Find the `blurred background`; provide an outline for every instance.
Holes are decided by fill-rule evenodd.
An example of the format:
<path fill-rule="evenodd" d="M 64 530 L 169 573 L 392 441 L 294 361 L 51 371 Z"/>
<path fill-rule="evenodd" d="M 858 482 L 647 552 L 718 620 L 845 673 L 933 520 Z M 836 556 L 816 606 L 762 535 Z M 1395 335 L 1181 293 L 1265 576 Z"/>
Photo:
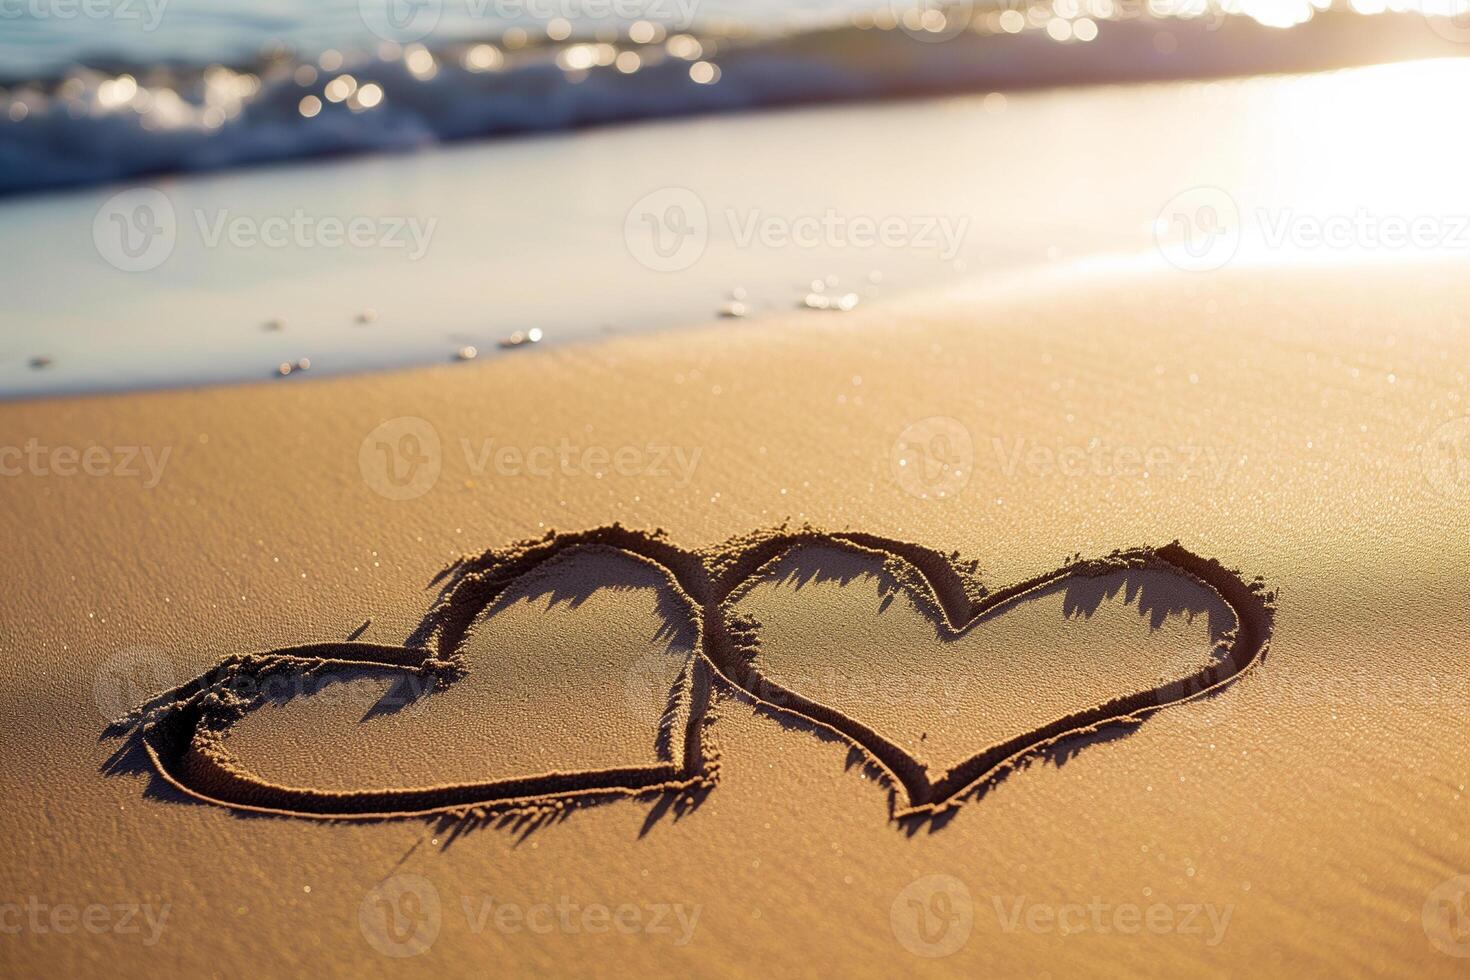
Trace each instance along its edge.
<path fill-rule="evenodd" d="M 1230 0 L 1059 0 L 875 5 L 871 0 L 342 0 L 0 0 L 0 290 L 0 397 L 290 377 L 523 353 L 531 348 L 798 308 L 822 317 L 962 278 L 1012 275 L 1029 267 L 1151 262 L 1170 274 L 1200 275 L 1235 262 L 1385 260 L 1470 249 L 1463 94 L 1470 89 L 1470 0 Z"/>

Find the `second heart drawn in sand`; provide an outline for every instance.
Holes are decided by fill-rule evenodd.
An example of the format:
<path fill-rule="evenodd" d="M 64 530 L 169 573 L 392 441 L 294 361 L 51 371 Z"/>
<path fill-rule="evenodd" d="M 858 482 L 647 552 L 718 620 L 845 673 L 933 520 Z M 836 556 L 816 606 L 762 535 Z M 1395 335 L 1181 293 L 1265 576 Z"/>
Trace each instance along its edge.
<path fill-rule="evenodd" d="M 730 697 L 847 742 L 890 782 L 892 817 L 920 819 L 945 815 L 1033 757 L 1137 725 L 1160 709 L 1214 696 L 1264 658 L 1274 625 L 1274 595 L 1266 587 L 1175 543 L 1068 560 L 1057 569 L 995 592 L 981 584 L 974 563 L 915 544 L 858 532 L 827 532 L 807 527 L 766 529 L 699 552 L 676 547 L 664 534 L 613 526 L 556 534 L 458 561 L 436 579 L 441 598 L 403 646 L 348 642 L 314 644 L 228 658 L 215 669 L 151 700 L 108 729 L 140 746 L 158 777 L 191 798 L 240 810 L 329 819 L 386 819 L 436 814 L 477 817 L 510 812 L 558 813 L 578 804 L 624 798 L 657 799 L 681 809 L 696 804 L 718 781 L 719 757 L 710 732 L 715 701 Z M 301 787 L 267 779 L 245 767 L 227 745 L 231 728 L 269 701 L 266 680 L 352 673 L 393 681 L 432 708 L 435 692 L 462 681 L 473 670 L 464 647 L 478 624 L 549 567 L 592 552 L 631 562 L 667 593 L 668 616 L 684 618 L 687 640 L 667 646 L 671 668 L 666 701 L 650 718 L 652 757 L 643 764 L 535 771 L 489 779 L 397 789 Z M 1070 704 L 1054 717 L 1010 731 L 990 744 L 926 760 L 914 740 L 864 718 L 861 699 L 825 698 L 778 675 L 761 649 L 759 624 L 739 608 L 759 584 L 794 574 L 792 561 L 815 549 L 879 568 L 888 594 L 901 593 L 933 625 L 941 643 L 962 638 L 1027 602 L 1067 589 L 1067 603 L 1094 610 L 1108 591 L 1124 587 L 1157 622 L 1170 611 L 1209 610 L 1214 645 L 1208 658 L 1132 691 L 1093 704 Z M 1164 596 L 1171 583 L 1204 597 L 1187 602 Z M 891 650 L 899 664 L 907 651 Z"/>

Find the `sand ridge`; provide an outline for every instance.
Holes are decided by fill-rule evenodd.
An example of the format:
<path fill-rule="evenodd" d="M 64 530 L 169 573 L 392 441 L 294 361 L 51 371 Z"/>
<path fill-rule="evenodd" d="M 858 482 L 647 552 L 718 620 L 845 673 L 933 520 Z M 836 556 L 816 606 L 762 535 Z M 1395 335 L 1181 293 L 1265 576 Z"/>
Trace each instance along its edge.
<path fill-rule="evenodd" d="M 385 819 L 439 815 L 480 817 L 511 812 L 562 815 L 568 807 L 626 797 L 671 799 L 682 810 L 696 805 L 718 781 L 719 751 L 709 733 L 715 700 L 731 696 L 846 740 L 889 782 L 893 820 L 943 816 L 1031 758 L 1066 741 L 1140 723 L 1159 709 L 1214 695 L 1264 658 L 1274 623 L 1274 592 L 1174 543 L 1112 552 L 1100 558 L 1071 557 L 1057 569 L 993 592 L 980 583 L 977 563 L 908 542 L 859 532 L 780 527 L 758 531 L 700 552 L 672 545 L 663 530 L 636 530 L 615 524 L 580 532 L 556 533 L 458 560 L 434 578 L 441 594 L 417 630 L 402 646 L 355 642 L 311 644 L 227 658 L 214 669 L 149 701 L 109 727 L 108 734 L 138 741 L 159 777 L 196 800 L 253 812 L 330 819 Z M 663 573 L 699 638 L 673 685 L 655 737 L 660 761 L 657 765 L 562 771 L 420 788 L 331 791 L 280 785 L 257 777 L 230 752 L 225 739 L 231 727 L 262 704 L 261 682 L 275 676 L 313 677 L 347 669 L 408 681 L 413 701 L 459 679 L 469 670 L 459 647 L 476 616 L 516 583 L 569 556 L 589 552 L 615 552 Z M 849 550 L 878 560 L 943 635 L 958 636 L 1041 590 L 1071 577 L 1096 577 L 1130 569 L 1156 569 L 1184 577 L 1214 591 L 1235 613 L 1236 627 L 1220 638 L 1213 658 L 1197 672 L 1076 711 L 990 746 L 938 775 L 860 719 L 788 689 L 764 676 L 757 661 L 760 623 L 734 611 L 738 601 L 784 557 L 811 546 Z"/>
<path fill-rule="evenodd" d="M 755 534 L 731 562 L 723 577 L 730 588 L 722 600 L 738 660 L 715 662 L 720 674 L 760 703 L 829 730 L 857 746 L 903 793 L 895 793 L 890 806 L 896 821 L 942 817 L 1034 757 L 1059 746 L 1111 729 L 1136 725 L 1160 709 L 1214 695 L 1264 659 L 1274 626 L 1274 595 L 1259 578 L 1249 583 L 1217 561 L 1200 557 L 1178 544 L 1121 550 L 1091 560 L 1074 555 L 1055 570 L 991 593 L 976 578 L 976 564 L 911 543 L 857 532 L 824 532 L 809 528 L 790 531 L 783 529 Z M 1235 615 L 1237 628 L 1221 637 L 1214 658 L 1196 672 L 1065 715 L 982 750 L 934 777 L 918 759 L 857 718 L 804 696 L 764 677 L 755 662 L 759 647 L 759 622 L 730 614 L 734 605 L 760 578 L 793 551 L 812 546 L 840 548 L 881 560 L 885 569 L 944 636 L 958 636 L 1042 590 L 1070 577 L 1098 577 L 1129 569 L 1157 569 L 1181 576 L 1214 591 Z"/>

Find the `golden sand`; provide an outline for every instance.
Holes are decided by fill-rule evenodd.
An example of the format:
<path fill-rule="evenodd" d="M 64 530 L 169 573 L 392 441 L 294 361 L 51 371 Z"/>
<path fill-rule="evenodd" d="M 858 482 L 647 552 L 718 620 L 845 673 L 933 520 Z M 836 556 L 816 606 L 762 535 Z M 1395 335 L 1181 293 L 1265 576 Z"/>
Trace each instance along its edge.
<path fill-rule="evenodd" d="M 9 530 L 0 685 L 6 715 L 0 818 L 20 857 L 0 868 L 0 924 L 39 922 L 0 940 L 6 971 L 105 969 L 117 974 L 406 969 L 427 974 L 697 972 L 1287 974 L 1459 975 L 1456 878 L 1470 873 L 1465 815 L 1470 485 L 1462 464 L 1467 408 L 1464 267 L 1238 270 L 1202 278 L 1145 270 L 1035 277 L 865 306 L 842 317 L 808 314 L 378 376 L 0 406 L 6 444 L 45 446 L 44 463 L 0 483 Z M 279 688 L 198 752 L 178 790 L 157 773 L 136 740 L 104 737 L 108 723 L 154 695 L 240 657 L 303 647 L 303 661 L 351 660 L 330 690 Z M 510 808 L 466 797 L 431 815 L 379 820 L 262 816 L 188 796 L 241 767 L 306 799 L 571 773 Z M 562 558 L 431 624 L 457 623 L 447 650 L 422 628 L 488 549 L 612 525 L 663 530 L 667 561 L 610 540 Z M 1097 731 L 1036 749 L 921 821 L 903 817 L 916 780 L 1071 715 Z M 781 526 L 829 529 L 812 547 L 765 555 L 739 591 L 703 594 L 679 574 L 731 569 L 752 531 Z M 1276 595 L 1266 657 L 1225 671 L 1217 648 L 1241 625 L 1241 592 Z M 692 676 L 715 609 L 749 673 L 724 697 Z M 1229 575 L 1209 582 L 1173 567 L 1104 568 L 1073 563 L 1172 542 Z M 55 448 L 135 448 L 137 477 L 72 474 Z M 1061 579 L 966 630 L 960 607 L 1060 571 Z M 1184 683 L 1162 710 L 1087 712 Z M 451 682 L 374 709 L 408 675 Z M 762 681 L 797 697 L 771 711 L 759 704 Z M 364 667 L 428 649 L 436 662 Z M 557 803 L 590 787 L 614 798 Z"/>

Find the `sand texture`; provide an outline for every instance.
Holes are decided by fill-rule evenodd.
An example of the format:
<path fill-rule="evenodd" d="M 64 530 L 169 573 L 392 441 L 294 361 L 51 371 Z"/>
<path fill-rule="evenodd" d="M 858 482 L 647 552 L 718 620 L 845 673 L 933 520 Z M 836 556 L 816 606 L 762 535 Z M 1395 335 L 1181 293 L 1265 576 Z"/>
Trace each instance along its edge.
<path fill-rule="evenodd" d="M 0 482 L 7 535 L 0 658 L 0 822 L 16 856 L 0 872 L 0 927 L 35 914 L 43 926 L 0 936 L 0 967 L 8 976 L 99 970 L 130 978 L 168 968 L 226 976 L 305 972 L 640 974 L 1323 975 L 1461 976 L 1470 940 L 1454 916 L 1470 854 L 1463 832 L 1470 763 L 1470 465 L 1466 267 L 1257 268 L 1202 277 L 1141 265 L 1027 274 L 873 304 L 849 315 L 793 313 L 714 330 L 625 339 L 404 373 L 0 405 L 6 445 L 134 447 L 166 465 L 140 477 L 27 470 Z M 92 908 L 98 928 L 48 917 L 55 908 Z"/>

